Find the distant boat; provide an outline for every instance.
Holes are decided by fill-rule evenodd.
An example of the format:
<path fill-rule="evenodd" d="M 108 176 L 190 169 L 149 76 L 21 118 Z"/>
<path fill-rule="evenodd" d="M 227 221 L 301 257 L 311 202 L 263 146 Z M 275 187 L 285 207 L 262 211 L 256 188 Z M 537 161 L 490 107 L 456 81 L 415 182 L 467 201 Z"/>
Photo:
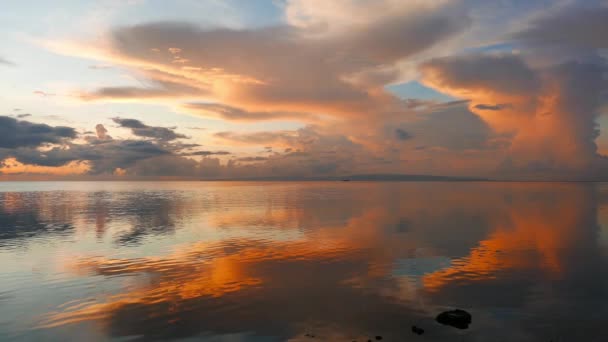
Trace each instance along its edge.
<path fill-rule="evenodd" d="M 347 182 L 351 180 L 349 179 L 342 179 L 343 182 Z"/>

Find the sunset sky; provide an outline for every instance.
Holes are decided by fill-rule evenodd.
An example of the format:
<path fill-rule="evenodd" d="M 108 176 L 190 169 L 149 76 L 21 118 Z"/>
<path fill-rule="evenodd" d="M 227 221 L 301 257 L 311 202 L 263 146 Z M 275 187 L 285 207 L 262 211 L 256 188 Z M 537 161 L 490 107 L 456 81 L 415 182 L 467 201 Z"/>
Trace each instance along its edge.
<path fill-rule="evenodd" d="M 4 0 L 0 10 L 0 179 L 112 178 L 165 177 L 181 178 L 338 177 L 356 174 L 422 174 L 483 177 L 498 179 L 565 180 L 608 179 L 608 1 L 449 0 L 142 0 L 56 1 Z"/>

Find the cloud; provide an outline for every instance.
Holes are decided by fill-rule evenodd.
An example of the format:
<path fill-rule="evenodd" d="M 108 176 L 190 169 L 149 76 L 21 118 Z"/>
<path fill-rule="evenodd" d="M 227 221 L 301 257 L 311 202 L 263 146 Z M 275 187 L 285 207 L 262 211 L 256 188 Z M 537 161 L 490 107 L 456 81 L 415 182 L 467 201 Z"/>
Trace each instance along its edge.
<path fill-rule="evenodd" d="M 155 127 L 119 118 L 118 124 L 133 131 L 134 140 L 144 139 L 167 153 L 131 163 L 147 174 L 153 173 L 153 158 L 186 165 L 178 172 L 185 173 L 194 156 L 202 156 L 205 164 L 192 168 L 192 174 L 225 175 L 303 174 L 307 172 L 337 173 L 345 170 L 366 172 L 471 173 L 478 175 L 534 175 L 538 177 L 581 177 L 600 173 L 606 161 L 597 154 L 598 114 L 606 105 L 606 41 L 599 32 L 605 31 L 606 7 L 589 3 L 560 5 L 548 9 L 538 4 L 495 5 L 486 2 L 437 0 L 404 2 L 396 0 L 361 1 L 357 0 L 316 1 L 292 0 L 283 3 L 284 20 L 276 26 L 232 28 L 201 26 L 181 21 L 140 23 L 111 29 L 101 40 L 75 41 L 50 40 L 43 44 L 57 52 L 93 59 L 100 65 L 112 65 L 134 76 L 142 85 L 134 86 L 111 85 L 95 89 L 81 89 L 75 96 L 83 101 L 132 101 L 167 104 L 173 110 L 228 122 L 222 132 L 209 134 L 217 151 L 274 146 L 267 159 L 247 163 L 237 151 L 232 158 L 214 158 L 213 151 L 197 151 L 174 142 L 185 137 L 172 128 Z M 386 89 L 391 84 L 416 80 L 438 93 L 452 96 L 456 100 L 442 103 L 431 98 L 401 99 Z M 288 120 L 291 125 L 273 130 L 232 129 L 233 124 Z M 84 139 L 99 146 L 100 135 Z M 523 18 L 522 9 L 532 14 Z"/>
<path fill-rule="evenodd" d="M 0 57 L 0 65 L 14 66 L 16 65 L 12 62 L 4 58 Z"/>
<path fill-rule="evenodd" d="M 86 154 L 79 151 L 63 147 L 55 147 L 48 150 L 42 151 L 30 148 L 18 148 L 8 153 L 10 157 L 14 158 L 19 162 L 28 165 L 32 165 L 54 167 L 60 167 L 76 161 L 83 161 L 95 157 L 94 154 Z"/>
<path fill-rule="evenodd" d="M 311 153 L 302 151 L 292 151 L 294 152 L 290 152 L 283 155 L 283 158 L 295 158 L 306 157 L 310 157 L 312 156 Z"/>
<path fill-rule="evenodd" d="M 471 100 L 470 109 L 490 125 L 496 132 L 509 134 L 513 137 L 510 147 L 509 167 L 532 170 L 528 165 L 538 165 L 533 168 L 539 170 L 539 164 L 545 170 L 551 170 L 553 176 L 578 172 L 582 175 L 600 171 L 593 165 L 598 162 L 597 148 L 594 142 L 598 135 L 596 120 L 602 101 L 602 95 L 608 88 L 608 83 L 601 75 L 608 70 L 605 64 L 582 62 L 567 62 L 540 69 L 531 69 L 521 57 L 488 55 L 458 56 L 432 60 L 421 66 L 426 83 L 449 94 L 460 95 L 466 94 Z M 486 103 L 510 103 L 499 111 L 487 110 Z M 542 172 L 530 172 L 538 176 Z"/>
<path fill-rule="evenodd" d="M 300 113 L 276 111 L 267 112 L 263 111 L 249 111 L 239 108 L 217 103 L 187 103 L 180 106 L 187 111 L 204 116 L 215 117 L 230 121 L 252 121 L 275 120 L 285 120 L 312 121 L 318 118 L 308 113 Z"/>
<path fill-rule="evenodd" d="M 43 97 L 48 97 L 55 96 L 56 94 L 43 91 L 39 90 L 35 90 L 37 91 L 33 91 L 33 94 Z"/>
<path fill-rule="evenodd" d="M 113 139 L 101 123 L 96 126 L 96 136 L 85 136 L 85 143 L 80 143 L 75 129 L 70 127 L 46 125 L 17 120 L 10 117 L 0 117 L 0 172 L 16 173 L 18 169 L 24 172 L 49 172 L 63 175 L 72 172 L 79 174 L 86 173 L 92 175 L 113 175 L 119 170 L 123 174 L 134 176 L 174 176 L 187 175 L 193 177 L 202 177 L 202 168 L 197 166 L 192 169 L 191 165 L 197 165 L 200 163 L 186 156 L 194 156 L 229 155 L 229 151 L 207 151 L 183 152 L 200 145 L 171 142 L 179 136 L 171 129 L 149 126 L 138 120 L 114 118 L 123 127 L 133 129 L 134 135 L 146 138 L 153 138 L 148 140 L 120 139 Z M 218 174 L 221 166 L 214 168 L 214 174 Z M 170 162 L 174 164 L 164 164 Z"/>
<path fill-rule="evenodd" d="M 512 37 L 516 40 L 534 46 L 547 46 L 551 45 L 566 46 L 578 48 L 590 48 L 595 49 L 608 48 L 608 42 L 603 35 L 608 31 L 608 7 L 604 6 L 582 6 L 570 5 L 551 11 L 547 11 L 540 16 L 534 17 L 527 27 L 515 33 Z"/>
<path fill-rule="evenodd" d="M 467 55 L 433 59 L 422 64 L 420 68 L 423 79 L 428 85 L 441 90 L 449 89 L 449 93 L 459 97 L 469 97 L 474 93 L 482 92 L 504 96 L 511 96 L 515 97 L 524 96 L 538 91 L 540 84 L 537 74 L 526 65 L 518 56 L 509 54 L 499 55 L 487 54 L 485 55 Z"/>
<path fill-rule="evenodd" d="M 98 124 L 95 126 L 97 138 L 100 140 L 112 140 L 112 137 L 107 134 L 108 131 L 107 130 L 102 124 Z"/>
<path fill-rule="evenodd" d="M 24 118 L 32 116 L 30 115 L 32 114 L 25 113 L 23 114 L 18 114 L 16 117 L 20 119 Z"/>
<path fill-rule="evenodd" d="M 207 95 L 207 90 L 202 87 L 196 87 L 181 83 L 172 79 L 170 76 L 168 81 L 165 75 L 159 72 L 148 71 L 148 73 L 156 75 L 157 80 L 148 80 L 149 85 L 145 87 L 122 86 L 118 87 L 106 87 L 100 88 L 94 91 L 84 91 L 76 94 L 79 98 L 85 101 L 93 101 L 102 99 L 116 101 L 130 100 L 137 99 L 141 100 L 148 99 L 165 99 L 177 97 L 194 97 L 192 98 L 202 97 Z"/>
<path fill-rule="evenodd" d="M 402 140 L 403 141 L 411 139 L 412 137 L 408 132 L 402 129 L 399 128 L 395 130 L 395 135 L 398 140 Z"/>
<path fill-rule="evenodd" d="M 293 1 L 286 4 L 287 20 L 278 26 L 236 29 L 203 27 L 183 22 L 152 22 L 114 28 L 100 44 L 59 41 L 45 42 L 46 46 L 57 52 L 97 59 L 101 63 L 115 65 L 129 72 L 145 82 L 146 86 L 130 87 L 115 86 L 82 91 L 78 94 L 83 100 L 96 101 L 135 100 L 143 102 L 161 102 L 188 113 L 234 122 L 293 121 L 309 125 L 303 129 L 248 133 L 222 132 L 212 135 L 218 142 L 234 146 L 271 145 L 278 149 L 294 149 L 307 157 L 274 159 L 266 161 L 252 173 L 273 172 L 270 167 L 285 167 L 284 174 L 297 171 L 296 163 L 308 163 L 301 171 L 338 172 L 360 162 L 370 165 L 395 142 L 395 131 L 418 110 L 386 90 L 385 86 L 400 79 L 416 59 L 463 34 L 472 23 L 469 11 L 465 6 L 445 1 L 415 2 L 405 6 L 391 0 L 368 3 L 371 9 L 363 10 L 359 1 L 342 1 L 336 5 L 349 15 L 341 16 L 328 5 Z M 392 127 L 389 138 L 384 131 L 386 127 Z M 353 13 L 367 13 L 361 17 Z"/>
<path fill-rule="evenodd" d="M 496 137 L 488 125 L 479 117 L 467 109 L 467 107 L 461 104 L 457 106 L 439 107 L 430 113 L 422 113 L 417 117 L 420 119 L 403 125 L 409 139 L 415 140 L 416 144 L 428 147 L 437 147 L 455 152 L 459 151 L 474 150 L 483 150 L 494 147 L 492 142 Z"/>
<path fill-rule="evenodd" d="M 7 167 L 6 160 L 12 158 L 21 164 L 50 167 L 60 167 L 76 162 L 87 162 L 89 174 L 111 174 L 118 168 L 122 169 L 129 168 L 139 161 L 158 156 L 176 154 L 183 149 L 198 146 L 191 144 L 174 144 L 169 141 L 174 138 L 172 130 L 168 133 L 156 127 L 148 126 L 136 120 L 127 122 L 126 126 L 135 126 L 134 130 L 141 129 L 145 132 L 137 131 L 144 136 L 153 136 L 154 140 L 114 140 L 108 134 L 104 126 L 100 124 L 96 126 L 97 137 L 86 137 L 86 143 L 76 143 L 78 137 L 75 128 L 63 126 L 52 126 L 25 121 L 21 121 L 5 116 L 0 116 L 0 158 L 3 166 Z"/>
<path fill-rule="evenodd" d="M 155 157 L 172 154 L 172 151 L 151 141 L 135 140 L 114 140 L 112 141 L 100 142 L 91 146 L 80 146 L 79 152 L 83 154 L 80 158 L 92 160 L 92 168 L 91 173 L 96 174 L 108 173 L 111 174 L 117 169 L 127 169 L 140 161 Z"/>
<path fill-rule="evenodd" d="M 290 131 L 284 130 L 282 131 L 269 131 L 246 133 L 228 132 L 230 131 L 214 133 L 214 136 L 226 142 L 238 145 L 262 145 L 273 144 L 287 146 L 296 145 L 303 141 L 303 138 L 298 131 Z"/>
<path fill-rule="evenodd" d="M 314 126 L 308 126 L 295 130 L 262 131 L 254 132 L 234 132 L 228 131 L 215 133 L 214 137 L 229 145 L 242 146 L 240 145 L 251 146 L 259 145 L 266 148 L 272 146 L 279 148 L 291 148 L 292 153 L 299 151 L 303 151 L 314 152 L 315 154 L 332 149 L 346 149 L 359 148 L 360 146 L 341 134 L 333 134 L 320 127 Z"/>
<path fill-rule="evenodd" d="M 255 162 L 266 161 L 269 159 L 266 157 L 256 156 L 254 157 L 246 157 L 238 158 L 237 161 L 246 162 Z"/>
<path fill-rule="evenodd" d="M 231 153 L 232 152 L 224 151 L 194 151 L 196 152 L 191 152 L 183 154 L 183 155 L 194 156 L 206 156 L 204 157 L 215 155 L 230 155 Z"/>
<path fill-rule="evenodd" d="M 220 139 L 228 145 L 245 146 L 257 145 L 262 147 L 271 145 L 277 149 L 283 149 L 285 153 L 271 152 L 262 158 L 248 157 L 242 160 L 236 159 L 228 173 L 234 176 L 245 177 L 308 177 L 347 174 L 354 172 L 362 165 L 364 160 L 371 158 L 368 152 L 359 144 L 340 134 L 333 133 L 317 126 L 308 126 L 297 130 L 267 131 L 246 133 L 226 132 L 215 133 L 215 137 Z M 248 162 L 247 166 L 238 165 L 239 162 Z M 252 160 L 257 162 L 249 164 Z"/>
<path fill-rule="evenodd" d="M 168 155 L 156 156 L 143 159 L 133 162 L 128 171 L 128 175 L 147 176 L 156 177 L 161 176 L 192 177 L 197 176 L 198 166 L 198 162 L 194 160 L 174 155 L 166 154 Z"/>
<path fill-rule="evenodd" d="M 91 65 L 87 68 L 94 70 L 104 70 L 113 68 L 113 66 L 108 64 L 97 64 L 95 65 Z"/>
<path fill-rule="evenodd" d="M 108 140 L 87 144 L 70 144 L 43 151 L 31 148 L 20 148 L 7 151 L 5 157 L 12 157 L 24 164 L 56 167 L 66 165 L 72 162 L 83 161 L 89 162 L 90 166 L 89 173 L 94 175 L 99 174 L 111 174 L 117 169 L 126 169 L 132 166 L 139 161 L 150 158 L 163 155 L 169 155 L 174 152 L 153 142 L 140 140 Z"/>
<path fill-rule="evenodd" d="M 153 86 L 149 88 L 111 87 L 83 93 L 82 98 L 90 100 L 185 98 L 199 97 L 198 102 L 215 102 L 229 107 L 202 108 L 228 118 L 245 119 L 249 117 L 267 119 L 286 116 L 304 119 L 303 115 L 291 113 L 318 113 L 337 116 L 365 115 L 400 102 L 382 87 L 396 80 L 400 73 L 398 64 L 408 58 L 430 49 L 464 31 L 470 25 L 471 20 L 465 7 L 440 1 L 414 3 L 407 6 L 397 6 L 391 1 L 383 1 L 370 18 L 363 23 L 353 16 L 347 30 L 333 30 L 311 35 L 310 25 L 289 19 L 283 26 L 245 29 L 205 28 L 182 22 L 156 22 L 116 28 L 110 33 L 105 46 L 96 48 L 73 42 L 46 42 L 47 47 L 59 52 L 97 58 L 105 62 L 125 67 L 148 80 Z M 290 18 L 297 18 L 303 14 L 311 18 L 307 5 L 290 2 L 286 8 Z M 342 1 L 343 7 L 354 8 L 355 1 Z M 313 14 L 318 17 L 329 14 L 326 8 Z M 171 82 L 171 86 L 158 86 L 158 82 Z M 231 58 L 226 56 L 247 56 L 247 58 Z M 191 109 L 197 109 L 189 101 Z"/>
<path fill-rule="evenodd" d="M 20 121 L 10 117 L 4 116 L 0 116 L 0 148 L 5 148 L 12 149 L 22 147 L 37 147 L 46 144 L 54 144 L 61 143 L 66 140 L 75 138 L 77 136 L 75 129 L 63 126 L 57 126 L 53 127 L 45 124 L 38 124 L 25 121 Z"/>
<path fill-rule="evenodd" d="M 132 133 L 137 136 L 150 138 L 159 140 L 164 141 L 169 141 L 181 138 L 186 138 L 184 134 L 175 133 L 173 129 L 164 127 L 159 127 L 149 126 L 144 124 L 140 121 L 135 119 L 125 119 L 116 117 L 111 120 L 120 125 L 120 127 L 132 129 L 131 130 Z"/>
<path fill-rule="evenodd" d="M 508 108 L 511 106 L 508 104 L 497 104 L 493 105 L 487 104 L 478 104 L 474 106 L 475 109 L 484 110 L 499 111 L 506 108 Z"/>

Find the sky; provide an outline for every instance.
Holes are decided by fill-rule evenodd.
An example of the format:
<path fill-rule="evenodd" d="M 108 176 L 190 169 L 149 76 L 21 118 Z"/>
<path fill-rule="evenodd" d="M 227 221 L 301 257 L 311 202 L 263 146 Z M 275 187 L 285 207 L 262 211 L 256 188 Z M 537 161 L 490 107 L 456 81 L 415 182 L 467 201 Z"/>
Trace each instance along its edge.
<path fill-rule="evenodd" d="M 422 174 L 520 180 L 598 180 L 608 178 L 608 1 L 441 0 L 173 0 L 139 0 L 59 1 L 5 0 L 0 15 L 0 179 L 132 178 L 221 179 L 268 177 L 339 177 L 357 174 Z"/>

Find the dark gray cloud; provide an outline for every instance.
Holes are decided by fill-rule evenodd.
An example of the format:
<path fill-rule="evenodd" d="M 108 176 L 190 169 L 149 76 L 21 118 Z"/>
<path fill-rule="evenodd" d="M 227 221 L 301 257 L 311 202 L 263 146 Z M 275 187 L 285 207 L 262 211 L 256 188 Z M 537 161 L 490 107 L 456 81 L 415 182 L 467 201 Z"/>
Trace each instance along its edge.
<path fill-rule="evenodd" d="M 163 80 L 149 80 L 150 85 L 146 87 L 120 86 L 114 87 L 106 87 L 100 88 L 92 92 L 86 92 L 79 95 L 80 98 L 87 101 L 100 99 L 101 98 L 123 99 L 136 98 L 150 99 L 157 98 L 168 98 L 178 96 L 203 96 L 208 93 L 203 89 L 190 86 L 182 83 L 170 82 Z"/>
<path fill-rule="evenodd" d="M 24 118 L 32 116 L 30 115 L 32 114 L 25 113 L 23 114 L 18 114 L 16 117 L 20 119 Z"/>
<path fill-rule="evenodd" d="M 412 138 L 411 134 L 404 130 L 400 128 L 397 128 L 395 131 L 395 135 L 398 140 L 402 140 L 403 141 L 408 140 Z"/>
<path fill-rule="evenodd" d="M 177 177 L 196 177 L 201 175 L 200 163 L 194 160 L 170 154 L 167 155 L 155 156 L 134 162 L 128 170 L 128 175 L 148 177 L 168 176 Z"/>
<path fill-rule="evenodd" d="M 118 99 L 123 98 L 147 98 L 160 97 L 165 96 L 169 94 L 166 89 L 150 88 L 128 87 L 105 87 L 97 90 L 93 93 L 88 93 L 81 96 L 83 99 L 88 100 L 94 99 L 100 97 L 110 97 Z"/>
<path fill-rule="evenodd" d="M 470 101 L 469 99 L 466 99 L 462 100 L 456 100 L 436 103 L 431 106 L 431 108 L 435 110 L 444 109 L 452 107 L 460 107 L 469 103 Z"/>
<path fill-rule="evenodd" d="M 237 161 L 246 162 L 257 162 L 269 160 L 267 159 L 269 158 L 260 156 L 256 156 L 254 157 L 247 157 L 237 158 Z"/>
<path fill-rule="evenodd" d="M 75 128 L 60 126 L 52 126 L 24 121 L 5 116 L 0 116 L 0 161 L 11 157 L 24 164 L 54 167 L 66 165 L 71 162 L 88 162 L 91 168 L 89 173 L 94 174 L 113 173 L 117 168 L 126 169 L 145 159 L 168 155 L 177 155 L 181 150 L 196 147 L 198 144 L 184 144 L 168 142 L 177 136 L 171 129 L 168 133 L 159 127 L 150 127 L 136 120 L 125 119 L 124 125 L 137 131 L 139 135 L 147 137 L 154 136 L 154 140 L 115 140 L 109 136 L 104 126 L 100 124 L 96 126 L 97 136 L 87 136 L 85 144 L 75 142 L 77 135 Z M 58 145 L 43 149 L 38 148 L 49 144 Z"/>
<path fill-rule="evenodd" d="M 186 136 L 182 134 L 176 133 L 172 128 L 150 126 L 146 125 L 140 121 L 135 119 L 125 119 L 116 117 L 111 120 L 120 125 L 120 127 L 127 128 L 131 129 L 132 133 L 137 136 L 143 137 L 150 138 L 162 141 L 169 141 L 181 138 L 186 138 Z"/>
<path fill-rule="evenodd" d="M 12 62 L 2 57 L 0 57 L 0 65 L 3 65 L 14 66 L 16 65 Z"/>
<path fill-rule="evenodd" d="M 22 147 L 37 147 L 46 144 L 52 144 L 61 143 L 68 139 L 74 139 L 77 135 L 75 128 L 61 126 L 51 126 L 44 124 L 37 124 L 26 121 L 22 121 L 6 116 L 0 116 L 0 148 L 5 148 L 12 149 Z"/>
<path fill-rule="evenodd" d="M 196 152 L 191 152 L 183 154 L 183 155 L 194 156 L 203 156 L 222 155 L 230 155 L 231 153 L 232 152 L 224 151 L 194 151 Z"/>
<path fill-rule="evenodd" d="M 410 15 L 405 18 L 398 15 L 370 26 L 367 31 L 357 32 L 337 42 L 338 48 L 342 45 L 347 55 L 354 56 L 361 53 L 369 60 L 379 64 L 395 61 L 428 48 L 437 42 L 445 39 L 465 29 L 472 23 L 465 8 L 453 6 L 449 6 L 438 10 L 429 11 L 428 9 L 416 11 L 416 15 Z"/>
<path fill-rule="evenodd" d="M 14 158 L 21 163 L 31 165 L 35 165 L 53 167 L 57 167 L 65 165 L 71 162 L 98 159 L 99 155 L 95 151 L 83 149 L 76 147 L 71 148 L 59 147 L 55 147 L 49 150 L 42 151 L 32 148 L 19 148 L 6 153 L 7 155 Z"/>
<path fill-rule="evenodd" d="M 608 7 L 604 6 L 587 6 L 578 4 L 564 7 L 556 11 L 548 11 L 543 15 L 534 19 L 527 27 L 513 35 L 514 39 L 533 46 L 544 45 L 553 45 L 566 46 L 578 48 L 591 48 L 595 49 L 608 48 L 608 40 L 605 38 L 608 33 Z"/>
<path fill-rule="evenodd" d="M 493 105 L 487 104 L 478 104 L 473 107 L 476 109 L 482 110 L 499 111 L 506 108 L 510 108 L 511 106 L 508 104 L 497 104 Z"/>
<path fill-rule="evenodd" d="M 70 144 L 63 147 L 56 147 L 46 151 L 42 151 L 32 148 L 22 148 L 6 151 L 4 157 L 13 157 L 20 162 L 25 164 L 56 167 L 65 165 L 71 162 L 88 161 L 91 167 L 90 174 L 112 174 L 117 168 L 124 169 L 129 168 L 137 162 L 141 160 L 163 155 L 169 155 L 174 152 L 151 141 L 137 140 L 112 140 L 102 141 L 100 140 L 89 144 Z"/>
<path fill-rule="evenodd" d="M 453 151 L 474 149 L 479 150 L 490 148 L 494 134 L 485 122 L 476 115 L 470 112 L 462 103 L 459 107 L 447 107 L 438 109 L 431 113 L 420 114 L 420 120 L 403 125 L 406 132 L 410 135 L 415 135 L 417 143 L 426 148 L 431 147 L 439 147 Z"/>
<path fill-rule="evenodd" d="M 539 91 L 540 81 L 537 74 L 519 57 L 511 54 L 498 55 L 490 54 L 475 54 L 432 59 L 422 64 L 420 68 L 426 81 L 430 81 L 437 88 L 466 89 L 470 91 L 492 91 L 510 95 L 526 95 Z"/>
<path fill-rule="evenodd" d="M 135 119 L 124 119 L 116 117 L 116 118 L 111 119 L 116 123 L 117 123 L 122 127 L 134 129 L 141 129 L 150 127 L 144 124 L 140 121 Z"/>
<path fill-rule="evenodd" d="M 164 145 L 173 147 L 172 148 L 172 150 L 192 150 L 190 149 L 201 147 L 201 146 L 202 145 L 193 143 L 173 142 L 169 143 L 171 144 L 164 143 Z"/>
<path fill-rule="evenodd" d="M 101 141 L 90 146 L 80 146 L 79 149 L 83 159 L 92 161 L 92 168 L 91 173 L 95 174 L 108 173 L 114 172 L 117 168 L 126 169 L 138 162 L 150 158 L 174 154 L 172 151 L 152 141 L 138 140 L 115 140 L 111 141 Z"/>

